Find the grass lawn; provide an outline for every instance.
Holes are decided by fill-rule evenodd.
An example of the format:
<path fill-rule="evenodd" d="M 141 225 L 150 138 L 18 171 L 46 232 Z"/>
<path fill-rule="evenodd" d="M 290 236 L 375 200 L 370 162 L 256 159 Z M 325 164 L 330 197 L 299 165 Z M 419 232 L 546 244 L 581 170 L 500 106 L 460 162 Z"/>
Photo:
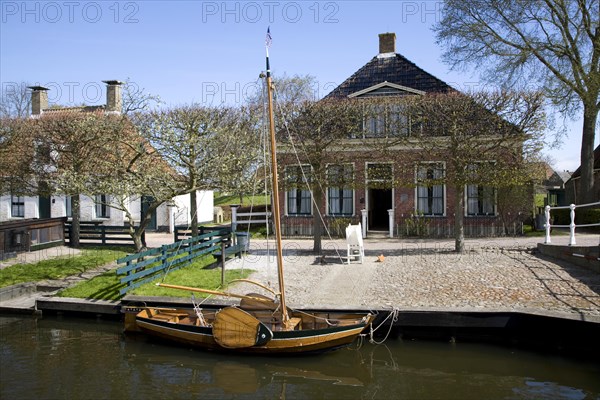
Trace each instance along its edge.
<path fill-rule="evenodd" d="M 214 206 L 218 206 L 236 204 L 240 204 L 240 199 L 239 195 L 228 195 L 217 193 L 215 193 Z M 252 205 L 257 206 L 261 205 L 270 204 L 269 196 L 263 195 L 257 195 L 255 196 L 243 196 L 242 201 L 242 206 L 248 206 Z"/>
<path fill-rule="evenodd" d="M 89 270 L 111 262 L 126 255 L 130 248 L 122 247 L 105 247 L 101 248 L 87 248 L 82 250 L 81 254 L 50 259 L 31 264 L 16 264 L 7 268 L 0 270 L 0 287 L 3 287 L 26 282 L 37 282 L 52 279 L 58 279 L 73 275 L 79 274 Z"/>
<path fill-rule="evenodd" d="M 533 225 L 529 225 L 525 224 L 523 228 L 524 232 L 524 235 L 528 237 L 544 237 L 545 235 L 545 230 L 539 231 L 534 229 Z M 568 235 L 570 231 L 566 228 L 552 228 L 551 235 L 552 236 L 561 236 Z"/>
<path fill-rule="evenodd" d="M 201 258 L 187 267 L 169 273 L 164 277 L 158 278 L 155 282 L 151 282 L 129 292 L 129 294 L 152 296 L 187 297 L 189 293 L 185 291 L 159 287 L 154 284 L 159 282 L 210 289 L 219 289 L 221 280 L 221 268 L 207 269 L 203 268 L 213 262 L 213 256 Z M 119 291 L 126 286 L 119 281 L 121 277 L 116 275 L 116 271 L 110 271 L 87 281 L 83 282 L 59 292 L 57 296 L 64 297 L 87 298 L 109 300 L 116 300 L 120 298 Z M 247 269 L 242 270 L 236 269 L 226 270 L 225 279 L 226 284 L 232 280 L 247 277 L 254 271 Z M 208 296 L 201 293 L 194 293 L 198 297 L 204 297 Z"/>

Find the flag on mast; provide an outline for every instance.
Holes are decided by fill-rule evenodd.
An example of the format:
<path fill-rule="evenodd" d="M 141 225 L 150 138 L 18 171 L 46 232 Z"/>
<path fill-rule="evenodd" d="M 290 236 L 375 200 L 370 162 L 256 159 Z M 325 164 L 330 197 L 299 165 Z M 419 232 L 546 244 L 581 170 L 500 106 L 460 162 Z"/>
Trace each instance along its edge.
<path fill-rule="evenodd" d="M 268 28 L 265 41 L 266 47 L 268 48 L 270 47 L 272 42 L 272 38 L 270 32 L 270 27 L 268 27 Z"/>

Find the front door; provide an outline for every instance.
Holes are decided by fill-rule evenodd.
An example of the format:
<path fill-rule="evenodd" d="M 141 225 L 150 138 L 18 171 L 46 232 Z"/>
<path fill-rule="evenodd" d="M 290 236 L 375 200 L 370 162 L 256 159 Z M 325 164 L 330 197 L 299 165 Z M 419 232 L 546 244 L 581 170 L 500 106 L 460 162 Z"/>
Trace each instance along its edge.
<path fill-rule="evenodd" d="M 38 199 L 39 213 L 39 217 L 40 219 L 49 218 L 51 217 L 51 201 L 50 196 L 39 196 Z"/>
<path fill-rule="evenodd" d="M 366 167 L 367 171 L 366 178 L 366 184 L 368 189 L 367 198 L 368 221 L 367 226 L 367 230 L 385 231 L 389 231 L 389 215 L 388 210 L 393 208 L 393 163 L 367 163 Z"/>
<path fill-rule="evenodd" d="M 148 210 L 149 206 L 154 200 L 154 198 L 150 196 L 142 196 L 142 205 L 141 210 L 142 214 L 141 217 L 143 217 L 147 210 Z M 157 223 L 156 210 L 154 210 L 151 214 L 151 219 L 149 225 L 147 226 L 147 230 L 156 230 L 157 228 Z"/>
<path fill-rule="evenodd" d="M 385 231 L 389 230 L 389 217 L 388 210 L 392 208 L 392 189 L 369 189 L 368 205 L 369 209 L 368 222 L 368 230 Z"/>

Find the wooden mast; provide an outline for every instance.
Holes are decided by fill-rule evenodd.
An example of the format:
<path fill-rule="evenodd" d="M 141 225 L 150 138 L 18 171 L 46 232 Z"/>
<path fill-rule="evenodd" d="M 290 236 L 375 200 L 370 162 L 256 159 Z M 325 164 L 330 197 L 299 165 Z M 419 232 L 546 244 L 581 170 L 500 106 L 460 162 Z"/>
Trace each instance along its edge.
<path fill-rule="evenodd" d="M 276 141 L 274 120 L 272 90 L 273 90 L 269 60 L 269 56 L 268 49 L 271 41 L 270 30 L 268 30 L 266 44 L 266 81 L 268 97 L 268 108 L 270 131 L 270 145 L 271 155 L 273 211 L 276 241 L 277 261 L 278 275 L 282 320 L 284 326 L 287 326 L 289 318 L 285 301 L 285 295 L 283 269 L 282 242 L 280 214 L 280 205 L 278 179 L 277 170 L 278 172 L 276 153 Z"/>

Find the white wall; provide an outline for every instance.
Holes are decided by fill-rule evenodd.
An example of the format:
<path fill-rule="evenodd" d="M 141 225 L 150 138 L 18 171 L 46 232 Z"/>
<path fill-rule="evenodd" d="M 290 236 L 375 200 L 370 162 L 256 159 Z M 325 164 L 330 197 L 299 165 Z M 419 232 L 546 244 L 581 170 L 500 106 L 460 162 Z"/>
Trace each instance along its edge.
<path fill-rule="evenodd" d="M 157 222 L 159 227 L 164 226 L 172 228 L 173 225 L 188 225 L 191 223 L 190 206 L 190 197 L 188 193 L 187 195 L 177 196 L 174 200 L 173 205 L 175 206 L 169 207 L 165 204 L 161 205 L 157 211 Z M 197 203 L 198 223 L 212 222 L 213 218 L 214 196 L 213 190 L 197 191 Z M 170 210 L 172 217 L 168 216 Z"/>
<path fill-rule="evenodd" d="M 9 195 L 0 196 L 0 222 L 23 219 L 39 218 L 39 206 L 38 197 L 24 197 L 24 217 L 12 217 L 11 212 L 12 207 L 11 198 L 13 198 Z"/>
<path fill-rule="evenodd" d="M 175 197 L 172 207 L 163 204 L 157 208 L 157 227 L 170 229 L 175 225 L 187 225 L 191 224 L 190 205 L 190 199 L 189 194 Z M 110 218 L 96 218 L 95 204 L 92 198 L 81 195 L 80 208 L 81 221 L 94 221 L 109 225 L 122 226 L 126 221 L 124 212 L 113 208 L 108 209 Z M 198 219 L 200 223 L 213 221 L 214 192 L 210 190 L 197 192 L 197 201 Z M 51 217 L 66 217 L 66 196 L 51 196 Z M 11 195 L 0 196 L 0 222 L 15 219 L 11 217 Z M 25 218 L 39 218 L 38 197 L 25 197 Z M 136 196 L 128 199 L 128 208 L 134 217 L 135 223 L 139 223 L 141 208 L 141 197 Z"/>

